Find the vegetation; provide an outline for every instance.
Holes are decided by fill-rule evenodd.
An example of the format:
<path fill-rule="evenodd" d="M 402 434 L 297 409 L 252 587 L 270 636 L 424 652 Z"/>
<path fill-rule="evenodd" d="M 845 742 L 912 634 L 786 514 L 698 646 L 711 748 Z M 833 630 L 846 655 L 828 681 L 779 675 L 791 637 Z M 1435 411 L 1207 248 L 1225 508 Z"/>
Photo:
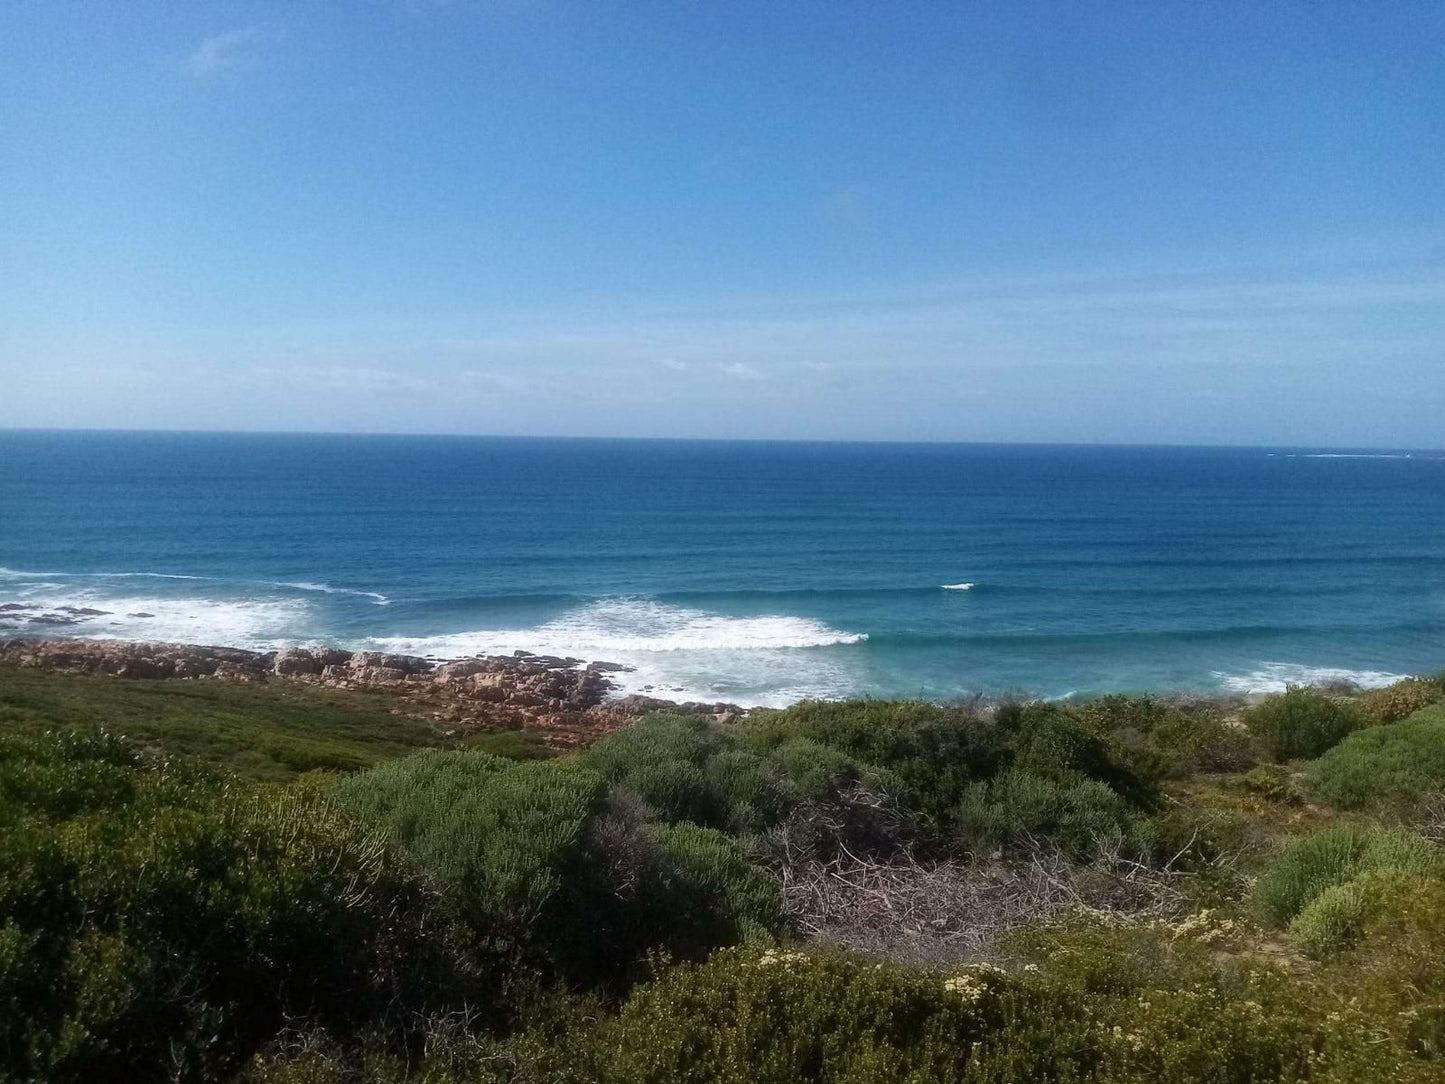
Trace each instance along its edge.
<path fill-rule="evenodd" d="M 1366 722 L 1364 712 L 1353 702 L 1304 687 L 1291 687 L 1282 695 L 1272 696 L 1244 713 L 1244 722 L 1276 761 L 1317 757 Z"/>
<path fill-rule="evenodd" d="M 207 680 L 119 680 L 101 675 L 63 673 L 0 664 L 0 732 L 37 734 L 53 729 L 90 729 L 101 721 L 111 733 L 127 736 L 143 747 L 199 757 L 251 778 L 280 779 L 313 769 L 352 770 L 429 746 L 445 744 L 445 737 L 396 711 L 396 701 L 382 694 L 286 682 L 244 684 Z"/>
<path fill-rule="evenodd" d="M 424 885 L 364 831 L 303 790 L 231 789 L 213 772 L 173 761 L 146 763 L 131 744 L 105 735 L 57 735 L 0 741 L 0 1005 L 0 1071 L 7 1080 L 221 1079 L 290 1018 L 308 1019 L 344 1033 L 387 1012 L 447 994 L 447 958 L 426 926 L 430 899 Z"/>
<path fill-rule="evenodd" d="M 1411 803 L 1445 790 L 1445 704 L 1419 711 L 1402 721 L 1355 732 L 1310 766 L 1308 777 L 1310 785 L 1320 797 L 1341 808 L 1357 808 L 1382 802 Z"/>
<path fill-rule="evenodd" d="M 807 703 L 727 723 L 654 714 L 578 753 L 553 757 L 529 734 L 452 738 L 394 712 L 389 700 L 282 683 L 146 682 L 3 670 L 0 685 L 0 1081 L 163 1080 L 277 1084 L 721 1081 L 1229 1082 L 1438 1080 L 1445 1060 L 1445 704 L 1416 706 L 1433 682 L 1349 698 L 1293 689 L 1257 704 L 1109 697 L 1080 704 L 1012 703 L 985 708 L 905 702 Z"/>

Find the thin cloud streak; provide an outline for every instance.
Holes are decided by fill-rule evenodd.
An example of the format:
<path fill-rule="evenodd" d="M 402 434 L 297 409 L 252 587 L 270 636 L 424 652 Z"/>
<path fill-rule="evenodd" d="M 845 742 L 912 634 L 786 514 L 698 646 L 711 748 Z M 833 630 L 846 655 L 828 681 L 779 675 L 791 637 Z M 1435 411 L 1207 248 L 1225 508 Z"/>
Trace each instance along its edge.
<path fill-rule="evenodd" d="M 223 71 L 243 66 L 254 59 L 256 48 L 264 38 L 266 33 L 264 25 L 259 24 L 225 32 L 204 39 L 185 60 L 184 68 L 187 73 L 196 78 L 205 78 Z"/>

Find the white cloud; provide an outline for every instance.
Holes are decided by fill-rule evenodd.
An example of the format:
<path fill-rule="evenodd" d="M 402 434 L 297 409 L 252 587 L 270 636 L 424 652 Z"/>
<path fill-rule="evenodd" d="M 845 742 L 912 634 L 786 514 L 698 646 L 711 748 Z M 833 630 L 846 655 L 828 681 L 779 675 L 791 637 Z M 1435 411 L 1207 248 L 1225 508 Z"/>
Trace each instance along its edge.
<path fill-rule="evenodd" d="M 256 47 L 265 36 L 265 28 L 259 24 L 214 35 L 203 40 L 187 58 L 184 67 L 189 74 L 197 78 L 204 78 L 222 71 L 243 66 L 253 59 Z"/>
<path fill-rule="evenodd" d="M 688 367 L 685 362 L 672 358 L 665 358 L 659 363 L 664 367 L 673 371 L 680 372 L 685 371 Z"/>
<path fill-rule="evenodd" d="M 726 376 L 732 379 L 747 381 L 753 381 L 762 379 L 762 374 L 750 365 L 742 362 L 734 362 L 721 366 L 720 371 Z"/>

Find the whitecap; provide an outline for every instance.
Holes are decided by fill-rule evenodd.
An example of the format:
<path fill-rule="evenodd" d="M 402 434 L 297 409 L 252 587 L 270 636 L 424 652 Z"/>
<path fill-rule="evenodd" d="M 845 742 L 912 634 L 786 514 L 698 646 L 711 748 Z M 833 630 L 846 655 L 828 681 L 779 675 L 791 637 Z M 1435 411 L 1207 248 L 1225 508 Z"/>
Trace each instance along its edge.
<path fill-rule="evenodd" d="M 783 615 L 732 617 L 646 600 L 617 599 L 597 601 L 533 628 L 478 630 L 440 635 L 376 637 L 369 642 L 379 649 L 445 656 L 500 653 L 521 649 L 551 654 L 606 658 L 606 652 L 728 651 L 795 649 L 857 643 L 867 639 L 866 634 L 838 630 L 812 618 Z"/>
<path fill-rule="evenodd" d="M 1383 687 L 1404 679 L 1410 675 L 1375 670 L 1309 666 L 1295 663 L 1264 662 L 1255 670 L 1245 673 L 1214 672 L 1222 687 L 1230 691 L 1245 694 L 1282 693 L 1290 686 L 1311 686 L 1347 682 L 1366 689 Z"/>
<path fill-rule="evenodd" d="M 941 589 L 945 590 L 960 591 L 965 591 L 970 590 L 976 585 L 972 582 L 961 582 L 957 583 L 945 584 L 940 585 Z"/>
<path fill-rule="evenodd" d="M 372 598 L 377 605 L 389 605 L 390 601 L 388 597 L 378 592 L 334 586 L 328 584 L 305 581 L 264 581 L 269 585 L 310 592 L 345 595 Z"/>
<path fill-rule="evenodd" d="M 265 650 L 289 644 L 306 634 L 310 608 L 304 600 L 265 598 L 230 599 L 201 597 L 174 598 L 144 595 L 116 595 L 88 589 L 52 588 L 20 592 L 23 608 L 4 613 L 6 631 L 40 635 L 119 640 L 141 640 L 212 644 Z M 62 625 L 45 619 L 47 614 L 61 614 L 65 619 Z M 84 610 L 104 611 L 99 613 L 78 613 Z"/>
<path fill-rule="evenodd" d="M 213 577 L 146 571 L 127 571 L 75 572 L 53 571 L 29 571 L 0 567 L 0 576 L 19 579 L 89 578 L 94 579 L 149 578 L 200 581 L 209 580 Z"/>
<path fill-rule="evenodd" d="M 621 663 L 633 669 L 613 676 L 621 694 L 640 693 L 674 700 L 726 701 L 753 706 L 780 706 L 801 699 L 847 695 L 853 684 L 849 672 L 815 649 L 856 644 L 867 639 L 867 634 L 836 629 L 814 618 L 779 614 L 737 617 L 639 599 L 612 599 L 591 603 L 532 628 L 484 629 L 436 635 L 398 635 L 370 638 L 357 645 L 368 649 L 444 657 L 511 653 L 516 650 Z"/>

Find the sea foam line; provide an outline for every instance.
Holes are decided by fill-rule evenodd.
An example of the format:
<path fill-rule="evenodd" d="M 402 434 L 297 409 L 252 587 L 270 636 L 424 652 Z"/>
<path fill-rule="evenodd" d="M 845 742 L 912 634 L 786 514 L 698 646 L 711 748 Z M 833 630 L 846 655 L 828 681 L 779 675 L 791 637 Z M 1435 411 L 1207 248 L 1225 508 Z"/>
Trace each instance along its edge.
<path fill-rule="evenodd" d="M 1373 670 L 1307 666 L 1303 664 L 1280 662 L 1263 662 L 1256 670 L 1243 674 L 1214 671 L 1214 675 L 1225 689 L 1233 692 L 1249 694 L 1283 693 L 1290 686 L 1309 686 L 1342 682 L 1347 682 L 1366 689 L 1383 687 L 1404 679 L 1411 675 Z"/>
<path fill-rule="evenodd" d="M 372 598 L 378 606 L 389 605 L 390 599 L 385 595 L 378 592 L 354 589 L 307 581 L 261 581 L 265 584 L 305 591 L 332 594 L 337 594 Z"/>
<path fill-rule="evenodd" d="M 29 571 L 0 567 L 0 575 L 12 578 L 33 578 L 40 579 L 63 578 L 90 578 L 103 579 L 126 578 L 151 578 L 202 581 L 209 581 L 212 577 L 144 571 L 98 572 Z"/>

